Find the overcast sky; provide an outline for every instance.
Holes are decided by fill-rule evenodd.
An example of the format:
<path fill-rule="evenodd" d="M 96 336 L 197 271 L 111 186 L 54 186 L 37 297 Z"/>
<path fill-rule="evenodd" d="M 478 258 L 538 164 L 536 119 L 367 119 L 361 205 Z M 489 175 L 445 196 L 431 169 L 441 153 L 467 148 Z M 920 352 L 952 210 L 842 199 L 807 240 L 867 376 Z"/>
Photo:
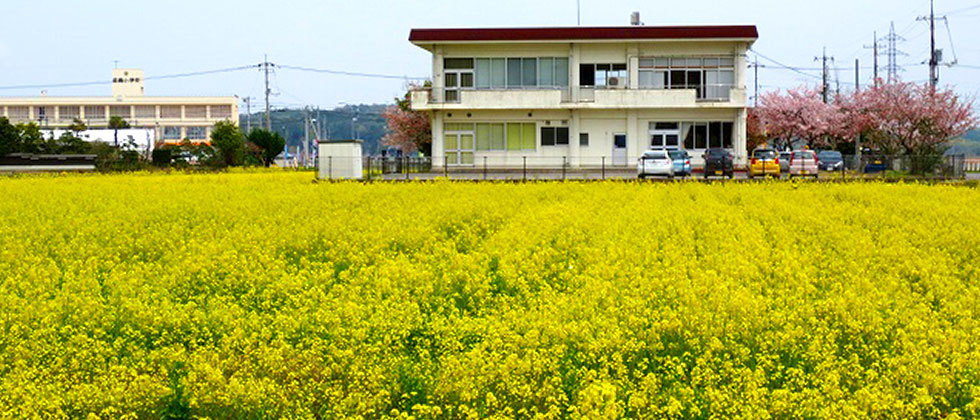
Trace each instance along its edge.
<path fill-rule="evenodd" d="M 109 80 L 114 61 L 121 67 L 143 68 L 149 77 L 244 66 L 261 62 L 265 53 L 275 64 L 404 76 L 430 76 L 429 54 L 406 41 L 412 27 L 465 27 L 572 26 L 576 23 L 576 0 L 498 0 L 487 2 L 468 2 L 459 0 L 399 1 L 333 1 L 311 0 L 257 1 L 169 0 L 165 1 L 49 0 L 45 1 L 5 1 L 0 16 L 0 87 Z M 852 89 L 854 58 L 861 59 L 863 85 L 870 81 L 872 53 L 863 47 L 872 43 L 874 30 L 883 38 L 893 20 L 897 33 L 908 40 L 898 45 L 909 56 L 899 56 L 898 63 L 905 65 L 904 80 L 926 81 L 929 67 L 919 64 L 928 58 L 929 38 L 927 22 L 916 22 L 915 17 L 929 13 L 928 0 L 838 0 L 804 1 L 768 0 L 663 2 L 646 0 L 581 0 L 582 25 L 609 26 L 628 24 L 630 11 L 637 10 L 646 25 L 713 24 L 755 24 L 761 35 L 754 48 L 760 53 L 786 65 L 804 68 L 808 76 L 782 69 L 761 58 L 760 83 L 763 89 L 786 88 L 819 81 L 819 63 L 813 61 L 825 45 L 836 61 L 842 89 Z M 341 76 L 279 69 L 272 78 L 274 107 L 311 105 L 330 108 L 342 103 L 387 103 L 406 85 L 404 80 Z M 961 67 L 941 68 L 941 83 L 951 85 L 964 95 L 980 96 L 980 33 L 980 0 L 937 0 L 936 14 L 948 13 L 953 42 Z M 254 97 L 253 105 L 262 102 L 262 74 L 255 69 L 194 77 L 146 81 L 147 95 L 233 95 Z M 49 95 L 109 95 L 108 84 L 81 87 L 47 88 Z M 953 57 L 945 25 L 939 21 L 936 37 L 948 60 Z M 0 90 L 0 96 L 27 96 L 40 94 L 40 88 Z"/>

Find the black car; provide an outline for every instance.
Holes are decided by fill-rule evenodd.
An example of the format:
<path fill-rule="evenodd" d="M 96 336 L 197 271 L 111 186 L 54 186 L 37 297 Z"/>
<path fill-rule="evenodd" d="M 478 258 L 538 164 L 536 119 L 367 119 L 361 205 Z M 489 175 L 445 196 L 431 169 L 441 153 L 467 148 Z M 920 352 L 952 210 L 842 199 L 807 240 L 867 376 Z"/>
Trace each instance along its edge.
<path fill-rule="evenodd" d="M 864 169 L 863 172 L 866 174 L 878 173 L 883 172 L 887 170 L 886 160 L 883 155 L 875 154 L 869 154 L 862 157 Z"/>
<path fill-rule="evenodd" d="M 734 177 L 734 160 L 732 155 L 727 149 L 719 148 L 707 149 L 703 156 L 705 164 L 704 167 L 704 175 L 705 179 L 711 176 L 726 176 L 730 179 Z"/>
<path fill-rule="evenodd" d="M 826 171 L 840 171 L 844 169 L 844 163 L 843 156 L 839 151 L 825 150 L 818 152 L 817 156 L 819 169 Z"/>

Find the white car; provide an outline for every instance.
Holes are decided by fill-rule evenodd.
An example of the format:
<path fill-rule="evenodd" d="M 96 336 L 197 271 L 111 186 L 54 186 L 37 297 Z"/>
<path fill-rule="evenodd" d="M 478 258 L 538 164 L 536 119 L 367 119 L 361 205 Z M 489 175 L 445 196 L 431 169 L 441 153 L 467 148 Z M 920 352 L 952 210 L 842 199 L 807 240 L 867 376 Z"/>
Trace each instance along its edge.
<path fill-rule="evenodd" d="M 647 150 L 638 161 L 638 177 L 641 179 L 651 176 L 665 176 L 672 179 L 674 175 L 673 163 L 667 151 L 665 150 Z"/>

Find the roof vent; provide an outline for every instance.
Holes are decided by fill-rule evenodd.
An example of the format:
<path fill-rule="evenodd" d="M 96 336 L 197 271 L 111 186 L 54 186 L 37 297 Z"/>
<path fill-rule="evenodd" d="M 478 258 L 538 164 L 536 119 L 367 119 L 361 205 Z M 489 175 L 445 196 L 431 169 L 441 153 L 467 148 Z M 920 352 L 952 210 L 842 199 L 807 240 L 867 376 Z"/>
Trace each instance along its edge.
<path fill-rule="evenodd" d="M 643 25 L 643 24 L 640 19 L 640 15 L 639 11 L 635 11 L 631 13 L 630 20 L 630 25 L 633 26 L 639 26 Z"/>

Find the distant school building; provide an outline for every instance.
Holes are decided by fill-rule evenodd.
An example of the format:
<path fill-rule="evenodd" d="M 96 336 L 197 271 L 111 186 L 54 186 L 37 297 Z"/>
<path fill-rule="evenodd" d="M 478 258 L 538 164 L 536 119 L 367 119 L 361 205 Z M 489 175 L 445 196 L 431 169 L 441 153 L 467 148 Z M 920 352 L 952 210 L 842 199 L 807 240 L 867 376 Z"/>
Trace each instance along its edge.
<path fill-rule="evenodd" d="M 213 97 L 173 96 L 145 96 L 143 71 L 138 69 L 113 69 L 112 74 L 112 96 L 80 97 L 57 97 L 44 95 L 35 97 L 0 97 L 0 115 L 8 118 L 11 123 L 35 122 L 44 130 L 55 130 L 64 129 L 76 119 L 83 121 L 88 127 L 94 129 L 107 128 L 109 119 L 114 116 L 123 117 L 133 128 L 149 130 L 157 144 L 175 144 L 187 139 L 197 143 L 209 141 L 211 129 L 217 121 L 229 121 L 238 124 L 238 98 L 234 96 Z"/>

